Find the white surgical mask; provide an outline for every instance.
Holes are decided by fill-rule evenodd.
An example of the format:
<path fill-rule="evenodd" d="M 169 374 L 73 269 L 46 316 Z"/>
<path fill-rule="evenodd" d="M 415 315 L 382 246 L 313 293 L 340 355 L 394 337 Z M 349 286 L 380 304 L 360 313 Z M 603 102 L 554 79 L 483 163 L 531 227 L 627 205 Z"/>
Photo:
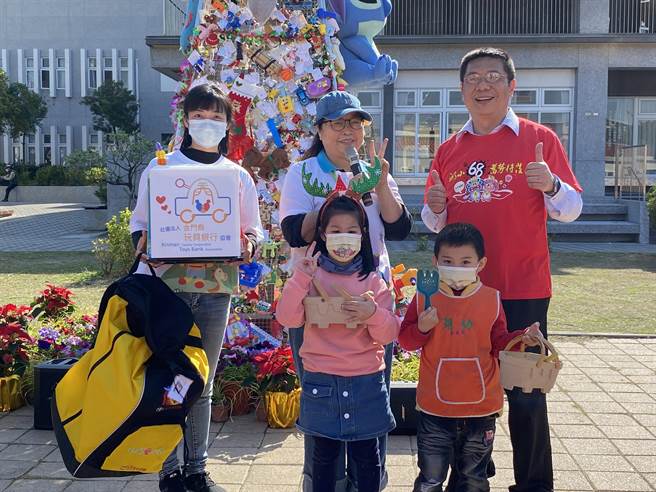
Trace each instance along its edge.
<path fill-rule="evenodd" d="M 188 125 L 189 134 L 194 142 L 204 148 L 209 148 L 218 147 L 218 145 L 226 135 L 227 124 L 225 121 L 221 121 L 206 119 L 199 119 L 195 120 L 189 120 Z"/>
<path fill-rule="evenodd" d="M 340 233 L 334 234 L 326 234 L 326 247 L 330 257 L 339 262 L 347 262 L 351 260 L 360 252 L 361 246 L 361 234 Z"/>
<path fill-rule="evenodd" d="M 438 265 L 438 269 L 440 280 L 445 282 L 450 288 L 457 290 L 461 290 L 476 281 L 478 266 L 470 267 L 459 267 L 442 265 Z"/>

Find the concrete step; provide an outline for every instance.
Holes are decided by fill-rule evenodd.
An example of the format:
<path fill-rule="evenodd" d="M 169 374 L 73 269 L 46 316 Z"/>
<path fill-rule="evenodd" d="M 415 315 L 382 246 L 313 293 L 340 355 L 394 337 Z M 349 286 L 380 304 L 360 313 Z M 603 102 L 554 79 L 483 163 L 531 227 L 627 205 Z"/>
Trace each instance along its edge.
<path fill-rule="evenodd" d="M 635 223 L 626 221 L 580 220 L 570 223 L 563 223 L 555 221 L 549 221 L 547 225 L 547 231 L 552 240 L 556 241 L 571 242 L 638 242 L 639 231 L 639 225 Z M 434 234 L 425 225 L 421 220 L 415 220 L 411 232 L 413 236 L 419 235 Z"/>
<path fill-rule="evenodd" d="M 586 242 L 638 242 L 640 230 L 639 224 L 627 221 L 619 220 L 578 220 L 571 223 L 563 223 L 555 221 L 549 221 L 547 225 L 547 230 L 550 237 L 553 241 Z"/>

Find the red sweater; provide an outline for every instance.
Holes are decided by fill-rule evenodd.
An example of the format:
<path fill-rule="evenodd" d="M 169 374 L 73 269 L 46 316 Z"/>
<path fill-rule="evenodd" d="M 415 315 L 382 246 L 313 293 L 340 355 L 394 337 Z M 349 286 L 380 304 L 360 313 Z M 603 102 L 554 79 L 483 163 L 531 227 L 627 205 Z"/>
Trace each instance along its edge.
<path fill-rule="evenodd" d="M 527 164 L 535 160 L 535 145 L 544 142 L 544 158 L 552 172 L 578 191 L 582 190 L 570 168 L 566 154 L 556 134 L 546 127 L 521 118 L 519 136 L 505 126 L 497 133 L 479 136 L 464 132 L 458 140 L 455 134 L 440 146 L 430 168 L 438 171 L 447 193 L 447 223 L 466 222 L 475 225 L 483 234 L 488 265 L 480 274 L 483 283 L 500 291 L 502 299 L 537 299 L 551 297 L 550 259 L 547 243 L 546 223 L 547 215 L 543 193 L 528 187 L 524 172 Z M 433 184 L 430 174 L 426 184 L 426 190 Z"/>

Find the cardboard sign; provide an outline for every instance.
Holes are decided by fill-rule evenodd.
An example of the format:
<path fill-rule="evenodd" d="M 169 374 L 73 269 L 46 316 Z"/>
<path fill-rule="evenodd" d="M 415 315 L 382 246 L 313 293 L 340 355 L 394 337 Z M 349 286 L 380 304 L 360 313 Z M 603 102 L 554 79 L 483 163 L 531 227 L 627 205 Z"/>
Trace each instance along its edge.
<path fill-rule="evenodd" d="M 149 223 L 148 254 L 154 260 L 160 260 L 172 263 L 180 262 L 221 261 L 239 259 L 241 254 L 240 236 L 239 183 L 238 171 L 218 165 L 177 165 L 175 166 L 159 166 L 151 169 L 149 176 Z"/>

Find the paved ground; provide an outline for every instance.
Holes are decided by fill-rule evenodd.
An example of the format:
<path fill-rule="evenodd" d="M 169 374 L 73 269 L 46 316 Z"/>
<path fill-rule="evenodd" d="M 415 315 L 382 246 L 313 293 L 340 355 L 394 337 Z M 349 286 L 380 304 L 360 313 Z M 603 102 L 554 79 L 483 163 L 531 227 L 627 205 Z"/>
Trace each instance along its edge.
<path fill-rule="evenodd" d="M 557 491 L 656 491 L 656 398 L 656 339 L 568 339 L 554 337 L 553 342 L 561 353 L 564 365 L 554 390 L 548 395 L 556 485 Z M 249 415 L 224 424 L 212 424 L 209 470 L 227 492 L 240 491 L 295 492 L 299 490 L 302 455 L 302 436 L 294 431 L 268 429 Z M 52 432 L 31 430 L 32 416 L 30 407 L 0 417 L 0 490 L 37 492 L 46 491 L 157 491 L 156 476 L 142 476 L 127 480 L 71 480 L 61 461 Z M 391 436 L 388 459 L 391 492 L 409 491 L 417 472 L 416 439 L 404 436 Z M 491 481 L 493 490 L 506 490 L 512 479 L 511 449 L 504 415 L 499 422 L 494 455 L 498 475 Z"/>
<path fill-rule="evenodd" d="M 13 216 L 0 218 L 0 251 L 4 252 L 17 251 L 90 251 L 92 241 L 98 237 L 100 231 L 90 231 L 94 226 L 94 211 L 84 209 L 84 204 L 69 204 L 61 203 L 51 204 L 1 203 L 0 210 L 13 210 Z"/>

